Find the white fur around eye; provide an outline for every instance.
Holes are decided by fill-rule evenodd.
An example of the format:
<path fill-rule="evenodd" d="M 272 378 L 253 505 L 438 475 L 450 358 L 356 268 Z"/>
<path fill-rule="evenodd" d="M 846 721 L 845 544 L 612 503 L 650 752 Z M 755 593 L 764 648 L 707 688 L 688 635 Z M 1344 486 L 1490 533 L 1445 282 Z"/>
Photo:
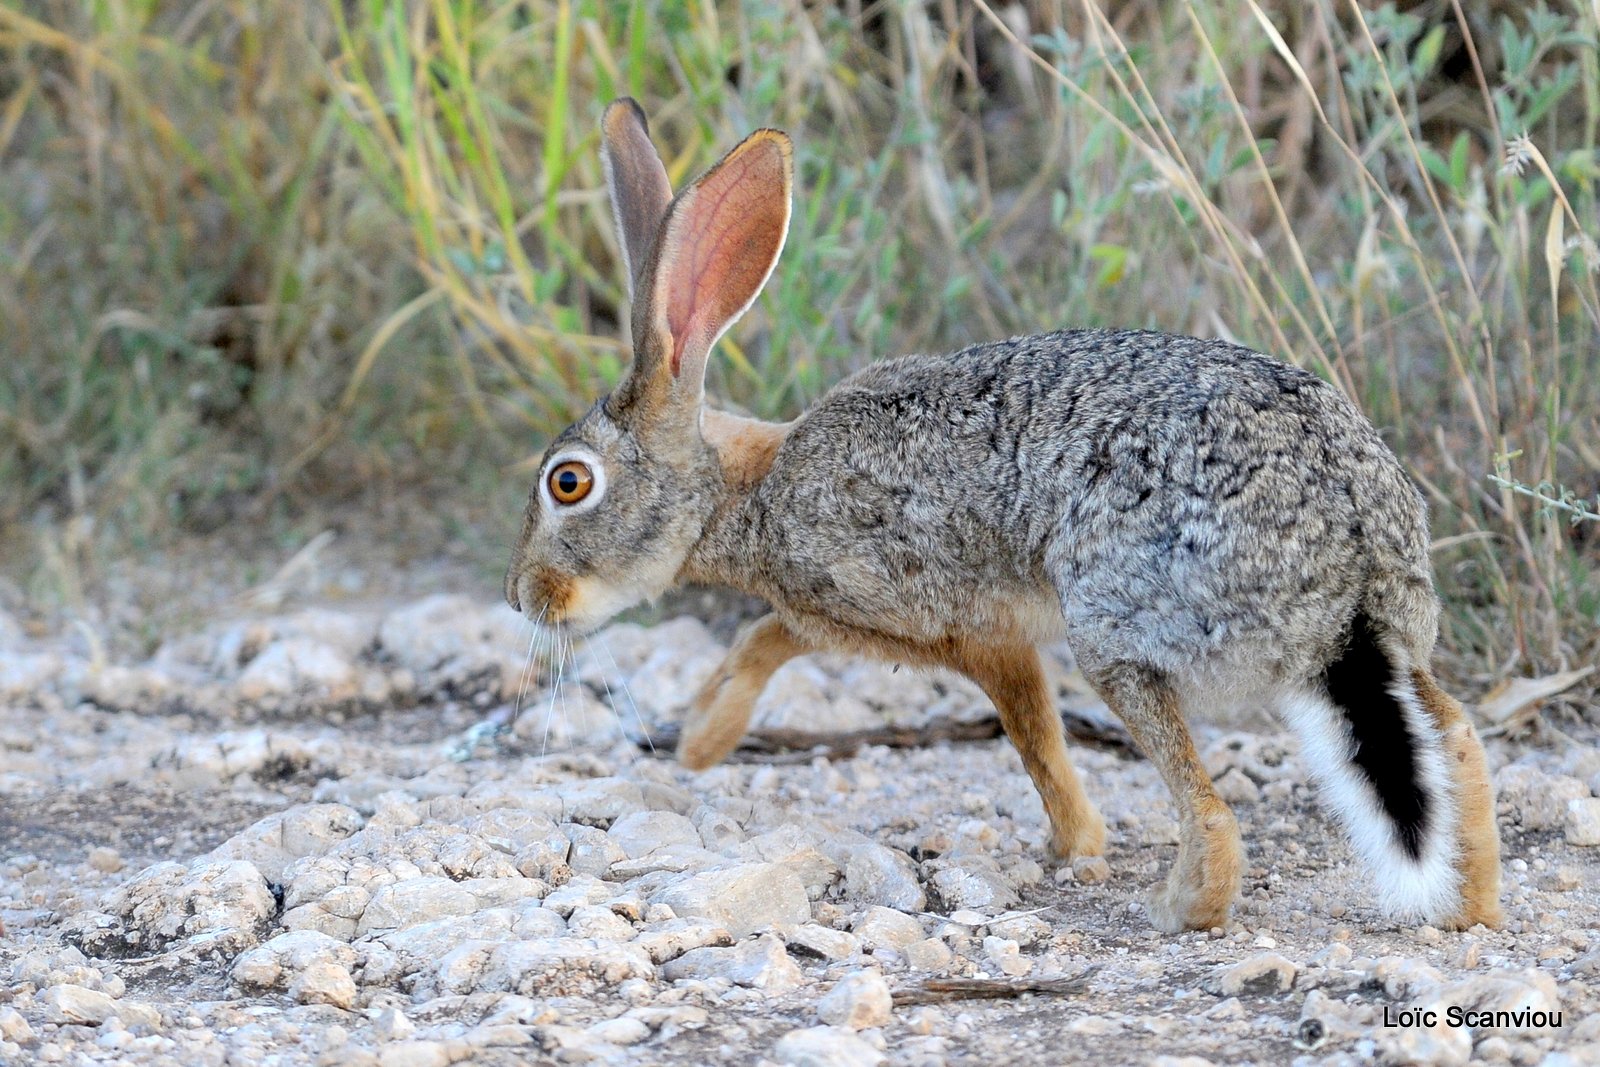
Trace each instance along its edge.
<path fill-rule="evenodd" d="M 585 512 L 596 506 L 605 494 L 607 483 L 605 471 L 599 458 L 587 450 L 567 449 L 553 456 L 541 469 L 538 482 L 539 497 L 547 514 L 558 517 Z M 581 462 L 589 468 L 593 481 L 592 489 L 583 499 L 573 504 L 563 504 L 555 501 L 550 492 L 548 479 L 551 471 L 569 461 Z"/>

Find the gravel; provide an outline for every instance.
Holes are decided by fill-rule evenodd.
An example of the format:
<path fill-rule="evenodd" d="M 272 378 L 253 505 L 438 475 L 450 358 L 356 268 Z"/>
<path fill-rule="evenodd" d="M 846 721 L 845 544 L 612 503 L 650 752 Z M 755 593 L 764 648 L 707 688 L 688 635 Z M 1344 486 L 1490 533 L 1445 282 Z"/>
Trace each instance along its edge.
<path fill-rule="evenodd" d="M 483 1063 L 1049 1064 L 1089 1042 L 1106 1061 L 1600 1064 L 1600 761 L 1591 742 L 1554 750 L 1490 739 L 1505 849 L 1506 929 L 1455 933 L 1385 926 L 1344 845 L 1329 833 L 1286 735 L 1227 723 L 1197 729 L 1204 761 L 1241 818 L 1248 856 L 1243 895 L 1227 928 L 1166 937 L 1151 930 L 1139 900 L 1175 855 L 1175 822 L 1154 768 L 1116 753 L 1078 747 L 1073 757 L 1112 829 L 1108 855 L 1061 865 L 1047 856 L 1042 810 L 1013 750 L 1002 741 L 720 767 L 695 776 L 648 752 L 647 731 L 678 718 L 725 648 L 694 618 L 615 626 L 577 648 L 557 691 L 546 672 L 524 679 L 528 629 L 507 611 L 451 595 L 369 612 L 312 610 L 213 626 L 168 642 L 142 663 L 109 664 L 66 641 L 38 639 L 0 615 L 0 922 L 0 1063 L 376 1065 Z M 816 656 L 783 667 L 755 713 L 762 726 L 840 730 L 984 714 L 983 697 L 961 679 Z M 895 1006 L 934 978 L 1048 984 L 1080 975 L 1079 992 Z M 1468 1027 L 1441 1021 L 1450 1009 L 1497 1014 Z M 1399 1012 L 1435 1013 L 1432 1024 L 1384 1025 Z M 1051 677 L 1079 686 L 1058 656 Z"/>

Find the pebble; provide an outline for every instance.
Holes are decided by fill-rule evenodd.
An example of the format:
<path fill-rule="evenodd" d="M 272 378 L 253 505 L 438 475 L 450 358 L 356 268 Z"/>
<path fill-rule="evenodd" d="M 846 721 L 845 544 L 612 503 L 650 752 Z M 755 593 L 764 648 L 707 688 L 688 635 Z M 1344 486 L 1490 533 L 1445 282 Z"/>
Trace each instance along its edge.
<path fill-rule="evenodd" d="M 1585 847 L 1600 846 L 1600 796 L 1568 799 L 1563 827 L 1564 838 L 1568 844 Z"/>
<path fill-rule="evenodd" d="M 782 940 L 771 933 L 725 948 L 710 947 L 694 949 L 662 966 L 662 976 L 670 980 L 685 978 L 705 979 L 724 978 L 739 986 L 761 990 L 769 994 L 786 992 L 800 986 L 804 975 L 788 954 Z"/>
<path fill-rule="evenodd" d="M 925 934 L 921 923 L 913 916 L 881 906 L 872 906 L 852 925 L 852 931 L 862 944 L 870 948 L 886 947 L 898 950 L 924 938 Z"/>
<path fill-rule="evenodd" d="M 777 924 L 798 924 L 811 920 L 810 900 L 800 879 L 791 869 L 778 864 L 764 863 L 742 865 L 693 875 L 674 883 L 653 896 L 651 900 L 668 905 L 679 916 L 708 918 L 720 923 L 737 939 Z"/>
<path fill-rule="evenodd" d="M 886 1062 L 887 1057 L 875 1047 L 850 1030 L 827 1026 L 792 1031 L 780 1038 L 773 1049 L 773 1056 L 776 1062 L 794 1067 L 879 1067 Z"/>
<path fill-rule="evenodd" d="M 1254 956 L 1230 965 L 1219 965 L 1203 980 L 1202 985 L 1207 991 L 1223 996 L 1238 996 L 1248 994 L 1273 994 L 1286 992 L 1292 988 L 1300 968 L 1281 954 L 1270 952 Z"/>
<path fill-rule="evenodd" d="M 357 993 L 356 985 L 349 971 L 343 966 L 330 960 L 320 960 L 310 964 L 296 974 L 287 989 L 288 996 L 300 1004 L 326 1004 L 347 1010 L 353 1007 Z"/>
<path fill-rule="evenodd" d="M 1076 881 L 1085 884 L 1099 884 L 1108 881 L 1111 876 L 1111 868 L 1103 856 L 1080 856 L 1073 860 L 1071 866 L 1073 877 Z"/>
<path fill-rule="evenodd" d="M 849 973 L 839 980 L 817 1003 L 817 1016 L 827 1025 L 857 1030 L 886 1025 L 890 1021 L 892 1006 L 890 987 L 882 974 L 876 971 L 866 970 Z"/>
<path fill-rule="evenodd" d="M 125 863 L 120 854 L 114 849 L 104 846 L 96 846 L 89 851 L 87 861 L 92 869 L 105 873 L 115 873 L 125 868 Z"/>

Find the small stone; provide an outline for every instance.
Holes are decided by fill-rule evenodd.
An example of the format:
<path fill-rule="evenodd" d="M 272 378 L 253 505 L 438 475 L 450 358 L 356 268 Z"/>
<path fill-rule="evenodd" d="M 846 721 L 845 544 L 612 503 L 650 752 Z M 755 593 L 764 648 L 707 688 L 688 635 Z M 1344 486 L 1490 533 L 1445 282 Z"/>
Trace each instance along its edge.
<path fill-rule="evenodd" d="M 120 854 L 114 849 L 104 846 L 96 846 L 90 850 L 87 858 L 89 866 L 93 869 L 105 873 L 114 873 L 124 869 L 125 863 Z"/>
<path fill-rule="evenodd" d="M 1050 938 L 1053 932 L 1051 926 L 1037 915 L 1030 914 L 1000 916 L 987 924 L 989 932 L 996 936 L 1013 940 L 1022 948 L 1030 947 Z"/>
<path fill-rule="evenodd" d="M 650 1027 L 639 1019 L 623 1016 L 594 1024 L 587 1028 L 587 1032 L 596 1039 L 611 1044 L 621 1046 L 631 1046 L 644 1040 L 650 1035 Z"/>
<path fill-rule="evenodd" d="M 399 1008 L 391 1006 L 381 1010 L 373 1021 L 374 1030 L 383 1040 L 392 1042 L 406 1040 L 416 1033 L 416 1026 Z"/>
<path fill-rule="evenodd" d="M 1111 876 L 1111 871 L 1108 863 L 1102 856 L 1081 856 L 1074 859 L 1071 866 L 1075 880 L 1084 884 L 1099 884 L 1108 881 Z"/>
<path fill-rule="evenodd" d="M 1233 964 L 1218 966 L 1202 983 L 1206 991 L 1223 996 L 1238 996 L 1244 994 L 1265 994 L 1286 992 L 1293 986 L 1298 970 L 1298 966 L 1281 955 L 1268 952 Z"/>
<path fill-rule="evenodd" d="M 702 979 L 722 977 L 737 985 L 761 990 L 769 994 L 782 993 L 797 987 L 803 980 L 802 972 L 789 956 L 782 941 L 771 933 L 727 948 L 702 948 L 693 950 L 662 966 L 661 974 L 668 979 L 693 978 Z"/>
<path fill-rule="evenodd" d="M 344 967 L 330 960 L 321 960 L 311 964 L 297 974 L 290 983 L 287 991 L 290 998 L 301 1004 L 321 1003 L 348 1010 L 354 1005 L 357 989 L 350 972 Z"/>
<path fill-rule="evenodd" d="M 1532 764 L 1520 762 L 1503 767 L 1493 778 L 1499 805 L 1508 810 L 1513 820 L 1528 830 L 1558 829 L 1563 825 L 1569 800 L 1589 798 L 1589 787 L 1578 778 L 1565 775 L 1550 775 Z"/>
<path fill-rule="evenodd" d="M 1004 974 L 1011 977 L 1018 977 L 1031 973 L 1033 963 L 1020 955 L 1018 942 L 990 935 L 983 938 L 984 952 L 989 961 Z"/>
<path fill-rule="evenodd" d="M 411 1040 L 388 1045 L 378 1053 L 379 1067 L 448 1067 L 452 1059 L 446 1045 L 442 1042 L 423 1040 Z"/>
<path fill-rule="evenodd" d="M 885 1055 L 866 1041 L 849 1030 L 823 1026 L 792 1031 L 779 1040 L 773 1050 L 775 1060 L 790 1067 L 879 1067 L 887 1061 Z"/>
<path fill-rule="evenodd" d="M 1260 791 L 1256 784 L 1245 774 L 1236 767 L 1230 769 L 1214 781 L 1214 786 L 1219 796 L 1226 802 L 1232 805 L 1253 805 L 1260 801 Z"/>
<path fill-rule="evenodd" d="M 914 970 L 935 972 L 944 970 L 954 961 L 954 954 L 948 945 L 940 938 L 934 937 L 915 942 L 904 947 L 903 951 L 909 966 Z"/>
<path fill-rule="evenodd" d="M 1016 905 L 1019 899 L 1016 890 L 993 867 L 993 861 L 985 856 L 980 858 L 966 857 L 963 862 L 968 865 L 948 867 L 934 874 L 932 882 L 946 908 L 1002 910 Z"/>
<path fill-rule="evenodd" d="M 20 1044 L 24 1044 L 33 1040 L 34 1032 L 24 1017 L 13 1007 L 0 1008 L 0 1039 Z"/>
<path fill-rule="evenodd" d="M 817 1003 L 817 1015 L 825 1024 L 857 1030 L 886 1025 L 890 1021 L 892 1005 L 891 993 L 887 982 L 879 972 L 867 970 L 852 973 L 839 980 Z"/>
<path fill-rule="evenodd" d="M 854 923 L 852 930 L 861 942 L 871 948 L 886 947 L 898 950 L 925 937 L 921 923 L 914 917 L 885 907 L 875 906 L 868 909 L 864 915 Z"/>
<path fill-rule="evenodd" d="M 1565 839 L 1568 844 L 1576 846 L 1600 846 L 1600 797 L 1573 798 L 1567 802 L 1563 831 Z"/>
<path fill-rule="evenodd" d="M 668 811 L 652 810 L 634 812 L 621 816 L 610 827 L 607 834 L 628 858 L 639 858 L 665 846 L 676 845 L 701 846 L 701 836 L 692 821 L 682 815 Z"/>
<path fill-rule="evenodd" d="M 798 924 L 811 920 L 810 902 L 804 885 L 794 872 L 780 863 L 741 864 L 727 869 L 703 872 L 674 883 L 655 895 L 653 900 L 666 904 L 679 916 L 695 916 L 711 919 L 726 927 L 735 938 L 741 938 L 776 924 Z"/>
<path fill-rule="evenodd" d="M 861 950 L 861 940 L 853 933 L 837 930 L 814 923 L 805 923 L 785 933 L 784 937 L 790 949 L 822 959 L 835 960 L 849 958 Z"/>
<path fill-rule="evenodd" d="M 104 993 L 75 984 L 59 984 L 46 989 L 38 996 L 46 1021 L 56 1023 L 97 1026 L 118 1013 L 119 1006 L 116 1000 Z"/>

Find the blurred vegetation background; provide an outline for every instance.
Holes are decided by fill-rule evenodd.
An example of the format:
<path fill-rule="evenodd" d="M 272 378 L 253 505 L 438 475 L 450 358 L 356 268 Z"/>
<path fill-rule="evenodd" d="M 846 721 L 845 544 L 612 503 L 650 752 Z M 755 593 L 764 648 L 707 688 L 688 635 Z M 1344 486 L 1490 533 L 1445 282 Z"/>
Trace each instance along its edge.
<path fill-rule="evenodd" d="M 527 477 L 517 464 L 618 376 L 626 362 L 624 288 L 601 181 L 595 126 L 605 101 L 625 92 L 643 101 L 676 185 L 760 124 L 788 128 L 797 138 L 797 208 L 787 249 L 768 290 L 713 360 L 712 395 L 757 415 L 792 416 L 844 374 L 877 357 L 1071 325 L 1137 326 L 1236 339 L 1335 379 L 1384 430 L 1432 500 L 1448 672 L 1471 683 L 1592 663 L 1600 653 L 1599 523 L 1600 405 L 1598 0 L 1412 0 L 1375 6 L 1346 0 L 1024 0 L 746 0 L 724 3 L 623 0 L 0 0 L 0 538 L 90 552 L 158 547 L 178 532 L 223 528 L 355 486 L 432 485 L 494 497 L 508 538 Z"/>

